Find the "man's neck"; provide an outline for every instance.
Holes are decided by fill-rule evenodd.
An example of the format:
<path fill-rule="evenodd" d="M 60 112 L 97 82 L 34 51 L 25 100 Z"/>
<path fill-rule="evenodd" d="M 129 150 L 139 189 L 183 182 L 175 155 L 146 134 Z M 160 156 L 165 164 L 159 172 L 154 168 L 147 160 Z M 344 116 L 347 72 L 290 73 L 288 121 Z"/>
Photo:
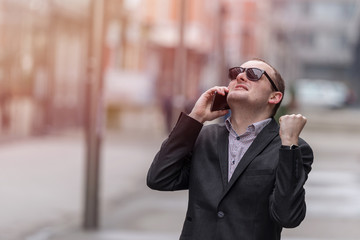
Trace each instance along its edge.
<path fill-rule="evenodd" d="M 232 110 L 230 119 L 232 126 L 236 132 L 236 133 L 240 135 L 246 132 L 248 126 L 252 124 L 266 119 L 270 117 L 269 116 L 265 111 L 262 111 L 258 110 L 258 111 L 250 109 L 247 112 L 246 109 L 236 109 Z"/>

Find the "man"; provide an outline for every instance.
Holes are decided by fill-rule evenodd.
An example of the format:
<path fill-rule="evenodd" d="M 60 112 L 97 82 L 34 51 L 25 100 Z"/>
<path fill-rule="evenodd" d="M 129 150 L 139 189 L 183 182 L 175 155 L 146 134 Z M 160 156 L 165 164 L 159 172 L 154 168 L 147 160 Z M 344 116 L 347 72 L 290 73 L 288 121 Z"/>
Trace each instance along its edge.
<path fill-rule="evenodd" d="M 306 210 L 304 185 L 310 171 L 313 160 L 312 148 L 299 137 L 307 119 L 299 114 L 282 116 L 279 121 L 280 127 L 273 118 L 284 94 L 284 83 L 279 73 L 263 60 L 255 59 L 244 63 L 241 67 L 231 68 L 229 72 L 230 83 L 228 87 L 214 87 L 202 94 L 189 115 L 182 113 L 176 125 L 154 159 L 147 176 L 147 183 L 150 188 L 165 191 L 189 189 L 188 208 L 180 240 L 280 240 L 282 227 L 291 228 L 298 226 L 304 218 Z M 231 109 L 231 116 L 223 123 L 203 126 L 203 122 L 215 119 L 226 114 L 226 110 L 211 112 L 210 108 L 214 92 L 224 95 L 228 91 L 227 101 Z"/>

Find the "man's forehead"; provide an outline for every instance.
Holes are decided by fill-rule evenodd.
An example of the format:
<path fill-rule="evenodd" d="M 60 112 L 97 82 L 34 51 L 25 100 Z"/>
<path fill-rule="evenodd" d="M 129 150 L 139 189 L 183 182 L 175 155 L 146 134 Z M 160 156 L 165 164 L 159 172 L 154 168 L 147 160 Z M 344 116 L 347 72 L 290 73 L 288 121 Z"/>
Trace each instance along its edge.
<path fill-rule="evenodd" d="M 256 67 L 266 71 L 266 72 L 271 73 L 273 72 L 273 69 L 266 63 L 262 61 L 256 60 L 251 60 L 249 61 L 248 61 L 242 64 L 241 67 L 247 68 L 252 67 Z"/>

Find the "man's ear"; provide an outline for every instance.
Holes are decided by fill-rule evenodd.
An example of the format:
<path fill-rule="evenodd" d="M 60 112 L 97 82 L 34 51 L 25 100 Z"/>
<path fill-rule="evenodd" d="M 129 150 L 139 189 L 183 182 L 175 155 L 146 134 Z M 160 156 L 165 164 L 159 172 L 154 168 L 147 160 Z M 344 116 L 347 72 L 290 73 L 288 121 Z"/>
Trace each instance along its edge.
<path fill-rule="evenodd" d="M 283 96 L 284 95 L 280 92 L 278 91 L 276 92 L 272 92 L 269 98 L 268 103 L 276 105 L 277 104 L 282 100 Z"/>

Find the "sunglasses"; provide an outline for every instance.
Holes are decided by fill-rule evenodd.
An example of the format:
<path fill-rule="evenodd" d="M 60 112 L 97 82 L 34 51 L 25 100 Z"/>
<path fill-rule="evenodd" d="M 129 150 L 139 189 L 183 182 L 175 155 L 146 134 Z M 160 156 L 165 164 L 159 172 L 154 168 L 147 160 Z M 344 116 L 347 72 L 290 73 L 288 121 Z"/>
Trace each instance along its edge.
<path fill-rule="evenodd" d="M 239 74 L 245 72 L 248 79 L 248 80 L 253 81 L 258 81 L 262 76 L 264 74 L 270 82 L 275 91 L 279 91 L 274 82 L 267 73 L 267 72 L 258 68 L 250 68 L 236 67 L 232 67 L 234 68 L 230 68 L 229 71 L 228 76 L 230 80 L 232 80 L 236 79 Z"/>

